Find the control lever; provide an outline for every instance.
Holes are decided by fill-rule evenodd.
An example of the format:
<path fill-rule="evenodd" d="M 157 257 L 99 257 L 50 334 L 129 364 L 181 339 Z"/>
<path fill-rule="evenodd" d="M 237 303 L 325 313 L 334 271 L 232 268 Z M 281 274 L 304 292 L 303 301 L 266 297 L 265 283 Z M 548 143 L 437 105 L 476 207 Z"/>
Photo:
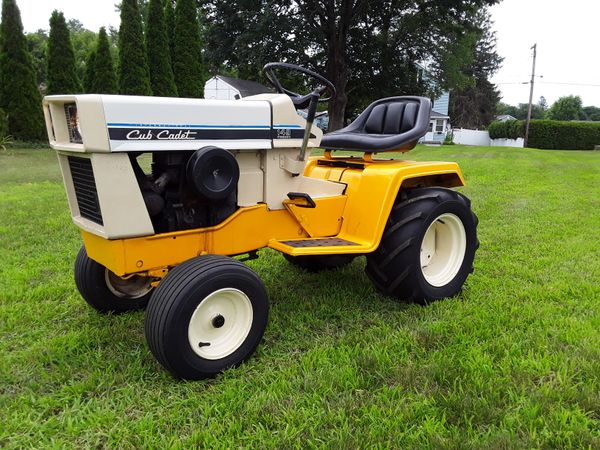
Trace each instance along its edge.
<path fill-rule="evenodd" d="M 305 161 L 306 152 L 311 133 L 313 123 L 316 113 L 319 98 L 320 98 L 320 90 L 316 90 L 309 94 L 310 102 L 308 108 L 306 122 L 306 126 L 305 130 L 302 144 L 300 152 L 298 158 L 299 161 Z"/>

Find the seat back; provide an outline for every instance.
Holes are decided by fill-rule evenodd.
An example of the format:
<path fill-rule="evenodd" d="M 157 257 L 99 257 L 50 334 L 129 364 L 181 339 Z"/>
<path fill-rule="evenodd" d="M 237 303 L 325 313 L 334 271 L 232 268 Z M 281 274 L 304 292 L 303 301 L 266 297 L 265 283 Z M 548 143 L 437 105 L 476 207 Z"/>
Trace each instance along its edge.
<path fill-rule="evenodd" d="M 368 134 L 400 134 L 409 131 L 415 127 L 419 105 L 413 102 L 405 102 L 401 101 L 394 103 L 386 103 L 375 106 L 369 113 L 365 121 L 364 132 Z"/>
<path fill-rule="evenodd" d="M 426 134 L 429 125 L 431 110 L 431 101 L 425 97 L 404 96 L 381 99 L 371 104 L 348 126 L 340 130 L 324 135 L 321 142 L 321 146 L 326 149 L 371 152 L 394 151 L 405 151 L 414 148 L 420 138 Z"/>

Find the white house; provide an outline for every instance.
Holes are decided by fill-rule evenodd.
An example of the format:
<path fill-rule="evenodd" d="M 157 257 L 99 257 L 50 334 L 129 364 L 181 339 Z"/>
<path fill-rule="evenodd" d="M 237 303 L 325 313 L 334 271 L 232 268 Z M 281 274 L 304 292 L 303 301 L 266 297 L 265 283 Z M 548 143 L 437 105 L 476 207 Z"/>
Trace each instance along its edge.
<path fill-rule="evenodd" d="M 204 91 L 204 99 L 234 100 L 253 95 L 272 92 L 269 88 L 257 82 L 219 75 L 216 75 L 208 80 L 205 84 Z"/>
<path fill-rule="evenodd" d="M 428 142 L 443 143 L 449 130 L 449 116 L 440 113 L 432 109 L 428 131 L 422 139 L 423 142 Z"/>
<path fill-rule="evenodd" d="M 450 91 L 444 91 L 438 98 L 433 101 L 432 110 L 429 127 L 428 131 L 424 137 L 420 139 L 420 142 L 431 143 L 443 143 L 450 128 L 449 105 L 450 95 Z M 433 87 L 437 84 L 435 80 L 431 78 L 426 68 L 418 63 L 419 75 L 424 82 L 428 82 Z"/>
<path fill-rule="evenodd" d="M 511 115 L 505 114 L 501 115 L 499 115 L 495 117 L 496 122 L 497 121 L 504 122 L 508 121 L 517 120 L 516 118 Z"/>
<path fill-rule="evenodd" d="M 438 99 L 434 100 L 432 110 L 430 117 L 430 122 L 428 131 L 424 137 L 419 141 L 427 143 L 443 143 L 450 128 L 450 118 L 448 114 L 450 92 L 443 92 L 441 96 Z"/>

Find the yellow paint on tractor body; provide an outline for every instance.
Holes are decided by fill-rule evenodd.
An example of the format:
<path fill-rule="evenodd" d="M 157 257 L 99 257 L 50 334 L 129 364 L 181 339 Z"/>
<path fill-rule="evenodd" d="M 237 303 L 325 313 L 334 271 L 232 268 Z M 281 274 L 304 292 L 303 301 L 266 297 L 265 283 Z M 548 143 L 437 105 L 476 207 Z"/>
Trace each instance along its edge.
<path fill-rule="evenodd" d="M 304 172 L 304 176 L 346 184 L 343 195 L 314 199 L 316 208 L 306 208 L 303 199 L 284 200 L 285 210 L 271 210 L 264 204 L 240 208 L 222 223 L 212 227 L 166 233 L 145 237 L 109 240 L 82 230 L 83 240 L 89 257 L 121 276 L 140 273 L 160 278 L 170 268 L 201 254 L 238 255 L 269 247 L 290 255 L 362 254 L 372 252 L 377 249 L 390 212 L 399 191 L 406 187 L 429 186 L 457 187 L 465 184 L 458 164 L 448 162 L 419 162 L 399 160 L 374 160 L 370 158 L 332 157 L 326 153 L 326 157 L 311 157 Z M 353 245 L 333 246 L 322 245 L 292 246 L 285 241 L 313 240 L 320 238 L 335 238 L 348 241 Z"/>

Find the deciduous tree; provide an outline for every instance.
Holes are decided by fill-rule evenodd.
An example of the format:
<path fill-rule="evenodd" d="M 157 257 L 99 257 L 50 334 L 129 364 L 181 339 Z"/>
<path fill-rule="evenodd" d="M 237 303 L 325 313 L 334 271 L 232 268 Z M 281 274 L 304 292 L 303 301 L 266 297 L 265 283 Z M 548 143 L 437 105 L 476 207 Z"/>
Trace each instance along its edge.
<path fill-rule="evenodd" d="M 528 103 L 519 103 L 518 106 L 509 105 L 500 101 L 496 108 L 496 115 L 510 115 L 519 120 L 524 120 L 527 118 L 528 108 Z M 540 120 L 546 118 L 547 105 L 545 97 L 541 97 L 538 103 L 532 105 L 532 113 L 531 118 L 535 120 Z"/>
<path fill-rule="evenodd" d="M 585 120 L 590 121 L 600 121 L 600 109 L 599 107 L 591 106 L 587 106 L 583 108 L 583 112 L 585 116 Z"/>
<path fill-rule="evenodd" d="M 39 29 L 35 32 L 31 33 L 26 33 L 26 38 L 28 42 L 28 49 L 31 56 L 38 86 L 44 85 L 46 84 L 47 62 L 47 56 L 48 34 L 47 30 Z"/>
<path fill-rule="evenodd" d="M 547 113 L 547 118 L 553 120 L 560 120 L 565 121 L 582 119 L 583 114 L 582 101 L 579 96 L 565 96 L 558 99 L 550 108 Z"/>
<path fill-rule="evenodd" d="M 77 70 L 77 74 L 80 80 L 85 79 L 86 67 L 86 60 L 92 49 L 96 48 L 97 38 L 97 33 L 87 29 L 83 25 L 78 19 L 69 19 L 67 23 L 75 56 L 75 61 Z"/>
<path fill-rule="evenodd" d="M 479 26 L 475 18 L 479 10 L 486 5 L 494 4 L 497 0 L 449 0 L 444 2 L 396 0 L 299 0 L 289 3 L 264 1 L 257 2 L 222 0 L 208 0 L 203 4 L 208 23 L 207 34 L 209 41 L 207 46 L 212 68 L 223 64 L 246 78 L 257 78 L 262 65 L 269 61 L 285 60 L 307 66 L 324 74 L 333 82 L 337 90 L 337 97 L 329 104 L 330 130 L 342 126 L 350 94 L 364 102 L 391 93 L 425 93 L 433 87 L 419 78 L 418 62 L 427 62 L 428 68 L 440 89 L 464 82 L 464 77 L 454 78 L 455 69 L 469 66 L 474 54 L 468 54 L 462 59 L 449 57 L 465 34 Z"/>

